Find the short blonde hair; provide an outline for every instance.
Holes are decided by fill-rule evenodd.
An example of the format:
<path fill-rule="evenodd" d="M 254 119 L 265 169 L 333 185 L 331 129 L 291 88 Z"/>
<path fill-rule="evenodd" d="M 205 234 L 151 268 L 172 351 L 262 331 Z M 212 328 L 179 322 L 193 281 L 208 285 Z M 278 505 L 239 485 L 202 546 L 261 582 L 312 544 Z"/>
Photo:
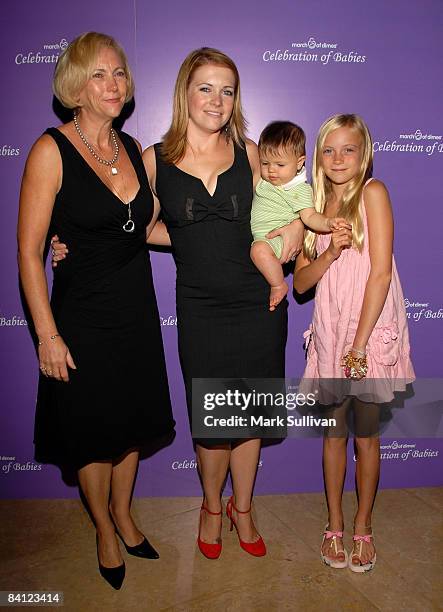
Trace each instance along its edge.
<path fill-rule="evenodd" d="M 161 150 L 164 160 L 168 163 L 174 164 L 180 161 L 184 156 L 186 147 L 186 138 L 189 115 L 187 96 L 189 84 L 196 69 L 204 65 L 212 64 L 230 69 L 234 73 L 235 84 L 233 112 L 225 128 L 227 137 L 232 139 L 237 145 L 242 146 L 245 140 L 246 124 L 241 105 L 240 88 L 240 79 L 238 70 L 232 59 L 222 52 L 213 48 L 203 47 L 193 51 L 186 57 L 179 70 L 174 91 L 173 106 L 173 113 L 171 125 L 164 137 Z"/>
<path fill-rule="evenodd" d="M 126 73 L 127 81 L 127 93 L 125 102 L 131 100 L 134 94 L 134 83 L 125 52 L 113 37 L 105 34 L 94 32 L 88 32 L 79 36 L 71 42 L 60 56 L 56 65 L 53 81 L 53 91 L 58 100 L 67 108 L 74 109 L 78 108 L 78 95 L 90 77 L 93 66 L 102 47 L 109 47 L 115 50 L 121 58 L 123 67 Z"/>

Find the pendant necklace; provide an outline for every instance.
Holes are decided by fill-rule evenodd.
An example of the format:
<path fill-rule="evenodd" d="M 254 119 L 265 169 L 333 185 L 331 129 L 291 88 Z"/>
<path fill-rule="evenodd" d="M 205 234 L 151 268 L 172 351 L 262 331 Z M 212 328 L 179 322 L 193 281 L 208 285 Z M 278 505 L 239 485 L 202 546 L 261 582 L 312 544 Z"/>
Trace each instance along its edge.
<path fill-rule="evenodd" d="M 106 160 L 97 155 L 97 154 L 84 135 L 81 130 L 78 122 L 77 113 L 74 113 L 74 117 L 73 119 L 75 128 L 80 138 L 94 158 L 102 164 L 110 167 L 112 175 L 118 175 L 118 170 L 115 164 L 119 156 L 119 146 L 115 132 L 112 126 L 110 132 L 114 147 L 114 155 L 112 160 Z M 128 220 L 123 224 L 122 229 L 127 233 L 132 233 L 135 229 L 135 224 L 132 219 L 131 202 L 126 203 L 127 195 L 124 180 L 124 176 L 122 173 L 122 180 L 126 198 L 122 198 L 121 195 L 115 186 L 109 183 L 108 179 L 104 177 L 107 184 L 111 192 L 116 191 L 119 198 L 128 209 Z"/>
<path fill-rule="evenodd" d="M 133 220 L 132 220 L 131 201 L 127 201 L 128 199 L 124 178 L 124 174 L 122 171 L 121 175 L 122 179 L 122 184 L 124 192 L 124 198 L 115 185 L 114 186 L 104 174 L 103 177 L 104 181 L 108 186 L 109 190 L 115 194 L 118 197 L 122 204 L 120 205 L 126 206 L 128 210 L 128 218 L 123 225 L 122 228 L 126 233 L 130 233 L 134 232 L 135 228 L 135 224 Z"/>
<path fill-rule="evenodd" d="M 74 113 L 73 119 L 75 128 L 80 138 L 94 158 L 100 163 L 110 167 L 112 175 L 118 174 L 118 170 L 115 165 L 118 159 L 119 155 L 119 146 L 115 132 L 111 126 L 110 132 L 113 143 L 114 153 L 112 160 L 106 160 L 102 158 L 98 155 L 90 144 L 81 130 L 78 122 L 77 113 Z"/>
<path fill-rule="evenodd" d="M 125 197 L 123 197 L 116 187 L 112 186 L 117 193 L 119 198 L 123 204 L 127 207 L 128 211 L 128 218 L 124 224 L 123 224 L 122 228 L 126 233 L 130 233 L 134 232 L 135 228 L 135 224 L 132 219 L 131 202 L 129 201 L 127 202 L 128 198 L 125 184 L 124 180 L 124 176 L 122 173 L 122 178 L 123 186 Z"/>
<path fill-rule="evenodd" d="M 134 231 L 135 227 L 134 221 L 131 218 L 131 202 L 128 202 L 127 206 L 128 208 L 128 219 L 124 225 L 122 227 L 124 231 L 128 233 L 132 233 Z"/>

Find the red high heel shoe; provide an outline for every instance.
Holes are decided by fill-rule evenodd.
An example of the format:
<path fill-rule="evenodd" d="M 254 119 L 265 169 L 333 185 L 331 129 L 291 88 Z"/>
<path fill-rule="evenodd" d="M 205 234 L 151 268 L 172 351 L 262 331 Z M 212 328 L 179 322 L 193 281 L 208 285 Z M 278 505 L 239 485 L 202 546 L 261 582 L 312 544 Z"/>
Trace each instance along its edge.
<path fill-rule="evenodd" d="M 260 535 L 258 540 L 254 542 L 246 542 L 241 539 L 239 534 L 237 525 L 233 517 L 232 511 L 234 510 L 239 514 L 247 514 L 251 512 L 251 507 L 246 511 L 239 511 L 235 506 L 233 500 L 233 496 L 231 496 L 226 508 L 227 517 L 231 520 L 230 531 L 232 531 L 234 526 L 235 526 L 241 548 L 250 554 L 254 556 L 259 557 L 266 555 L 266 547 L 264 541 Z"/>
<path fill-rule="evenodd" d="M 222 548 L 221 537 L 217 543 L 206 543 L 200 539 L 200 524 L 199 525 L 199 533 L 198 537 L 197 542 L 199 549 L 204 556 L 209 559 L 215 559 L 219 558 Z M 222 515 L 222 510 L 219 512 L 213 512 L 209 511 L 203 503 L 201 507 L 201 511 L 204 511 L 211 515 L 216 516 Z M 201 524 L 201 514 L 200 516 L 200 522 Z"/>

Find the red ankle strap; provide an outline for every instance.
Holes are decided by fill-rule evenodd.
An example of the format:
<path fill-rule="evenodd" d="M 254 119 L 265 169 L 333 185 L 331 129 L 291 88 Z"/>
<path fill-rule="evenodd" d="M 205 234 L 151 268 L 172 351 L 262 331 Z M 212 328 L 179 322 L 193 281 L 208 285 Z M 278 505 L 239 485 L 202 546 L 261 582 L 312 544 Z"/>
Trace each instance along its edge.
<path fill-rule="evenodd" d="M 246 514 L 250 512 L 251 512 L 251 505 L 250 508 L 246 511 L 242 511 L 238 510 L 234 504 L 232 495 L 229 501 L 229 502 L 234 510 L 239 514 Z"/>
<path fill-rule="evenodd" d="M 206 512 L 211 515 L 217 516 L 222 514 L 222 510 L 221 510 L 218 512 L 213 512 L 211 511 L 203 504 L 202 503 L 201 510 L 207 511 Z"/>

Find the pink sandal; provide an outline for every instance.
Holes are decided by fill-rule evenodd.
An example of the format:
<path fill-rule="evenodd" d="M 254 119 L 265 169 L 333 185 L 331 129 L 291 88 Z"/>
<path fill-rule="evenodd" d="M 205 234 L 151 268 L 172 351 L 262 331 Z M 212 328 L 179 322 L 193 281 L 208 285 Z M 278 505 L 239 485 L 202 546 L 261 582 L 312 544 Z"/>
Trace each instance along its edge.
<path fill-rule="evenodd" d="M 349 557 L 349 569 L 356 573 L 364 573 L 373 569 L 375 565 L 376 561 L 376 552 L 373 557 L 368 563 L 362 564 L 361 559 L 362 552 L 363 542 L 370 543 L 372 538 L 373 538 L 373 534 L 364 535 L 360 535 L 354 534 L 353 539 L 354 544 L 352 553 Z M 354 558 L 358 558 L 359 562 L 358 564 L 353 562 Z M 353 552 L 358 550 L 358 552 Z"/>
<path fill-rule="evenodd" d="M 320 552 L 322 561 L 327 565 L 335 569 L 340 569 L 348 567 L 348 554 L 346 549 L 339 550 L 337 546 L 337 538 L 343 538 L 343 531 L 330 531 L 327 524 L 324 532 Z M 340 560 L 331 558 L 323 554 L 323 547 L 325 540 L 331 540 L 330 543 L 329 548 L 333 547 L 335 551 L 335 555 L 341 552 L 345 553 L 344 554 L 344 560 Z"/>

